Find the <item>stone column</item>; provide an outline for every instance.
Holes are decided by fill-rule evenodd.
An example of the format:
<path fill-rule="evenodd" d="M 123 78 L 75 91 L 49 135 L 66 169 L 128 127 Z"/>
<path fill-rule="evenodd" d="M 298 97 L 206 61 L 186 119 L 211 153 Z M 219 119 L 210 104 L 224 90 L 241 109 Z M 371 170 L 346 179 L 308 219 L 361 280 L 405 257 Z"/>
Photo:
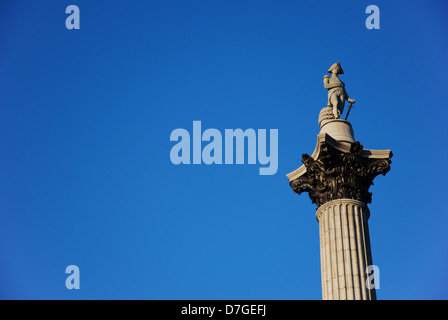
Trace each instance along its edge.
<path fill-rule="evenodd" d="M 322 279 L 322 294 L 324 300 L 367 300 L 376 299 L 375 288 L 368 289 L 366 285 L 366 269 L 372 262 L 368 226 L 369 210 L 365 204 L 359 201 L 350 199 L 339 199 L 330 201 L 319 207 L 316 213 L 316 217 L 319 223 Z"/>
<path fill-rule="evenodd" d="M 316 217 L 319 223 L 321 258 L 322 286 L 322 295 L 324 300 L 371 300 L 376 299 L 376 293 L 374 288 L 369 289 L 366 284 L 367 274 L 366 269 L 372 262 L 368 224 L 368 219 L 370 214 L 367 204 L 371 203 L 372 195 L 369 191 L 375 177 L 380 174 L 385 175 L 390 169 L 392 153 L 390 150 L 374 150 L 364 149 L 362 145 L 354 140 L 353 130 L 349 122 L 341 119 L 320 121 L 321 127 L 316 148 L 312 155 L 302 154 L 303 165 L 287 175 L 292 189 L 299 194 L 307 192 L 310 198 L 317 206 Z"/>

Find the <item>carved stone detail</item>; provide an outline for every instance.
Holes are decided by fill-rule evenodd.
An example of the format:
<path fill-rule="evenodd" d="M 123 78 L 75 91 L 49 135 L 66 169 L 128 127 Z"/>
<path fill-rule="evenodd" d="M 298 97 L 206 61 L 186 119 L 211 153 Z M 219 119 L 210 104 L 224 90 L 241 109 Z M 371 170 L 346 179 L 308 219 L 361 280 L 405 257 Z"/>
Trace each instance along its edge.
<path fill-rule="evenodd" d="M 352 143 L 350 149 L 349 153 L 342 152 L 323 141 L 321 143 L 319 155 L 316 160 L 307 154 L 302 154 L 302 161 L 306 168 L 306 173 L 289 183 L 291 187 L 299 195 L 304 192 L 308 192 L 310 199 L 319 207 L 325 203 L 337 199 L 352 199 L 360 201 L 366 204 L 371 203 L 372 195 L 369 191 L 375 177 L 380 174 L 384 175 L 390 170 L 391 158 L 386 159 L 370 158 L 362 156 L 363 146 L 358 142 Z"/>

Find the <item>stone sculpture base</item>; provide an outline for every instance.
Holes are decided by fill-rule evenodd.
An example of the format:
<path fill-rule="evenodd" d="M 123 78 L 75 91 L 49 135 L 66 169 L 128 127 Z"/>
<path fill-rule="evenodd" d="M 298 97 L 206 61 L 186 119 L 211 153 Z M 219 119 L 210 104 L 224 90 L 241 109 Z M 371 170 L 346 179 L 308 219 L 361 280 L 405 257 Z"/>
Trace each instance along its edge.
<path fill-rule="evenodd" d="M 322 108 L 319 114 L 318 123 L 320 127 L 321 125 L 322 121 L 326 120 L 335 119 L 333 112 L 333 108 L 331 107 L 326 107 Z"/>

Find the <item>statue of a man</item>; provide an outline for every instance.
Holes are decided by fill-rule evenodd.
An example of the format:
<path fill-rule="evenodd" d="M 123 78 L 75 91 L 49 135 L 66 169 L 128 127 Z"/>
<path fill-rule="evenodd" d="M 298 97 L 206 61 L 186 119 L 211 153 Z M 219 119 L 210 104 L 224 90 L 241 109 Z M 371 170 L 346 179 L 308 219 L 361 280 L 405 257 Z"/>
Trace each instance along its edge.
<path fill-rule="evenodd" d="M 336 119 L 338 119 L 342 113 L 344 109 L 346 99 L 351 105 L 355 103 L 355 99 L 350 99 L 345 89 L 345 85 L 338 77 L 339 74 L 345 74 L 339 62 L 337 62 L 331 66 L 328 72 L 332 74 L 331 77 L 326 74 L 323 78 L 324 86 L 328 91 L 328 107 L 332 108 L 334 117 Z"/>

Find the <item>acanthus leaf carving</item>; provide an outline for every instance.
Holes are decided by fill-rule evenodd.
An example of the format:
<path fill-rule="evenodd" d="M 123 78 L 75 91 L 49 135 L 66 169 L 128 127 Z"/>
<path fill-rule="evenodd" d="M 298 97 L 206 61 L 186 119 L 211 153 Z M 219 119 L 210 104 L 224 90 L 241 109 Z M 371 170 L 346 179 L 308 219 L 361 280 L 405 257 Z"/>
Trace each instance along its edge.
<path fill-rule="evenodd" d="M 337 199 L 351 199 L 358 200 L 365 203 L 371 203 L 372 195 L 369 191 L 375 177 L 380 174 L 384 175 L 390 170 L 391 158 L 383 159 L 378 159 L 362 156 L 363 146 L 358 142 L 352 143 L 350 149 L 350 153 L 343 153 L 327 144 L 326 142 L 322 142 L 319 155 L 316 160 L 307 154 L 302 154 L 302 161 L 306 169 L 306 173 L 300 177 L 290 182 L 291 188 L 299 195 L 304 192 L 308 193 L 310 198 L 318 207 L 329 201 Z"/>

